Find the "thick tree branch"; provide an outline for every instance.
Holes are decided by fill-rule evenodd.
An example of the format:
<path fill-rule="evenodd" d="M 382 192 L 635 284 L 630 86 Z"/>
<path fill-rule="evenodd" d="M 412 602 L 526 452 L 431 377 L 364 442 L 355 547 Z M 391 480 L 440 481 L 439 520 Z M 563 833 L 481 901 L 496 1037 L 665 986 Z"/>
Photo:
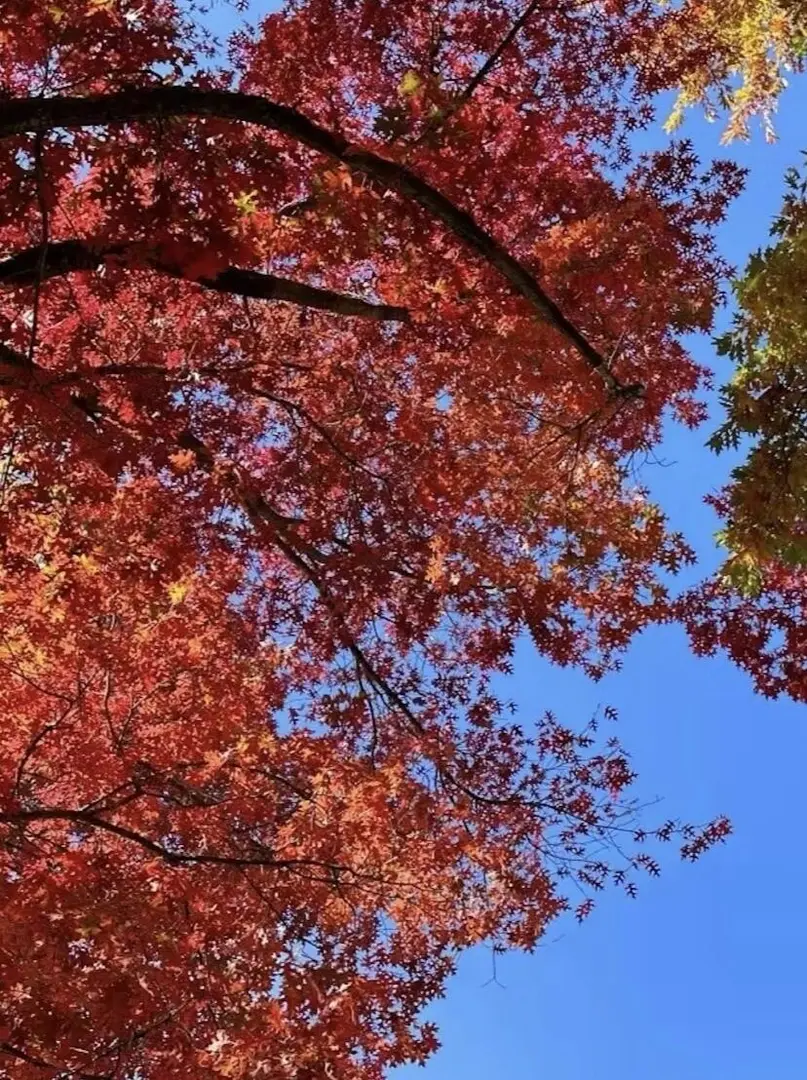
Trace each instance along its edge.
<path fill-rule="evenodd" d="M 177 278 L 192 281 L 210 290 L 257 299 L 283 301 L 346 316 L 356 316 L 382 321 L 408 322 L 409 314 L 405 308 L 371 303 L 358 298 L 311 286 L 273 275 L 250 270 L 228 268 L 213 277 L 186 278 L 181 268 L 156 257 L 138 254 L 137 246 L 123 243 L 96 246 L 89 242 L 77 239 L 51 243 L 44 249 L 37 247 L 20 252 L 0 262 L 0 283 L 15 285 L 32 284 L 73 272 L 97 270 L 107 258 L 133 256 L 132 266 L 141 265 Z"/>
<path fill-rule="evenodd" d="M 356 146 L 315 123 L 296 110 L 256 95 L 182 86 L 165 86 L 149 88 L 132 88 L 115 94 L 80 97 L 62 96 L 9 100 L 0 107 L 0 138 L 46 129 L 90 127 L 180 117 L 211 117 L 236 120 L 279 132 L 347 166 L 350 170 L 373 179 L 420 205 L 497 270 L 534 309 L 569 341 L 613 393 L 635 397 L 642 388 L 621 383 L 610 371 L 607 360 L 551 299 L 533 275 L 467 213 L 407 167 Z"/>

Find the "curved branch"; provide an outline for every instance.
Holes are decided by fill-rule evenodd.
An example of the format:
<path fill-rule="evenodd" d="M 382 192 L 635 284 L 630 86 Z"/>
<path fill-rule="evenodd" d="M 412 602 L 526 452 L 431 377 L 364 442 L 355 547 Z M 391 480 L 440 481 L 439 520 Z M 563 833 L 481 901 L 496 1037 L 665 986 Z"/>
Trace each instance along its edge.
<path fill-rule="evenodd" d="M 315 123 L 296 110 L 257 95 L 184 86 L 165 86 L 145 88 L 132 88 L 113 94 L 81 97 L 61 96 L 8 100 L 0 111 L 0 138 L 46 129 L 91 127 L 179 117 L 207 117 L 236 120 L 279 132 L 347 166 L 350 170 L 373 179 L 420 205 L 493 267 L 526 299 L 542 318 L 555 327 L 602 378 L 610 392 L 635 397 L 642 388 L 624 385 L 609 371 L 608 362 L 544 290 L 533 275 L 467 213 L 407 167 L 356 146 Z"/>
<path fill-rule="evenodd" d="M 409 322 L 409 313 L 405 308 L 389 305 L 375 304 L 330 290 L 315 287 L 273 275 L 251 270 L 229 267 L 213 277 L 187 278 L 180 267 L 157 258 L 145 256 L 143 266 L 179 279 L 191 281 L 213 291 L 257 299 L 284 301 L 341 315 L 362 317 L 382 321 Z M 137 254 L 134 245 L 121 243 L 96 246 L 89 242 L 76 239 L 51 243 L 43 250 L 39 247 L 27 249 L 0 262 L 0 283 L 15 285 L 33 284 L 40 281 L 78 271 L 96 270 L 108 257 L 123 257 L 130 253 Z"/>
<path fill-rule="evenodd" d="M 328 871 L 332 874 L 349 871 L 348 867 L 322 860 L 312 859 L 278 859 L 269 854 L 252 856 L 233 856 L 205 853 L 193 853 L 175 852 L 142 834 L 104 819 L 85 811 L 61 808 L 0 813 L 0 825 L 21 826 L 31 822 L 48 821 L 62 821 L 109 833 L 134 843 L 176 867 L 192 865 L 215 865 L 236 867 L 261 866 L 277 869 L 315 868 Z"/>

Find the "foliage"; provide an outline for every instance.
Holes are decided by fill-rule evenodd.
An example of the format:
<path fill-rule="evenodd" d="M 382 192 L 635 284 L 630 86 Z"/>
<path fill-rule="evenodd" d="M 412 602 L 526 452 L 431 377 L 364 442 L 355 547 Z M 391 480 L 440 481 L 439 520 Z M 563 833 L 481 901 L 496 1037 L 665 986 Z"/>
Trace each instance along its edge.
<path fill-rule="evenodd" d="M 744 464 L 734 470 L 732 484 L 726 496 L 729 523 L 723 540 L 734 556 L 729 572 L 735 574 L 734 566 L 742 562 L 758 570 L 773 559 L 795 566 L 807 565 L 807 550 L 804 524 L 807 511 L 807 364 L 805 358 L 807 331 L 807 188 L 795 169 L 787 175 L 789 194 L 773 227 L 774 245 L 752 257 L 735 290 L 739 310 L 732 330 L 718 341 L 719 351 L 735 362 L 735 373 L 723 393 L 727 419 L 710 441 L 715 451 L 738 447 L 747 436 L 754 440 Z"/>
<path fill-rule="evenodd" d="M 783 208 L 772 229 L 774 244 L 754 255 L 734 288 L 739 311 L 731 330 L 717 341 L 718 354 L 729 357 L 736 367 L 731 382 L 721 390 L 726 419 L 708 442 L 716 453 L 741 450 L 745 456 L 726 490 L 708 499 L 726 522 L 716 538 L 729 555 L 716 578 L 687 592 L 676 605 L 676 614 L 689 629 L 696 653 L 709 654 L 722 647 L 753 676 L 757 688 L 771 697 L 785 692 L 797 700 L 807 700 L 804 662 L 807 651 L 801 628 L 807 584 L 807 537 L 804 524 L 807 493 L 807 459 L 804 349 L 807 326 L 807 208 L 805 181 L 798 169 L 789 170 Z M 723 141 L 749 137 L 751 117 L 761 116 L 767 139 L 775 138 L 773 114 L 790 72 L 803 72 L 807 50 L 807 5 L 801 0 L 689 0 L 660 11 L 655 38 L 638 50 L 638 75 L 648 89 L 678 88 L 678 95 L 666 128 L 677 129 L 688 106 L 703 105 L 710 120 L 729 114 Z"/>
<path fill-rule="evenodd" d="M 748 137 L 751 117 L 761 115 L 767 138 L 775 138 L 773 117 L 778 97 L 787 84 L 787 73 L 802 71 L 807 50 L 807 7 L 803 0 L 685 0 L 680 4 L 661 3 L 657 38 L 639 63 L 649 84 L 675 86 L 678 92 L 667 126 L 672 131 L 680 125 L 686 109 L 694 105 L 705 106 L 708 118 L 715 120 L 722 111 L 729 115 L 723 141 Z"/>
<path fill-rule="evenodd" d="M 807 653 L 807 590 L 804 571 L 776 560 L 756 571 L 750 590 L 741 578 L 740 587 L 722 575 L 703 583 L 684 594 L 678 603 L 678 611 L 690 634 L 695 652 L 700 655 L 711 655 L 719 648 L 725 650 L 736 664 L 750 673 L 758 690 L 770 699 L 785 694 L 800 702 L 807 702 L 807 681 L 804 658 Z"/>
<path fill-rule="evenodd" d="M 709 441 L 714 451 L 741 451 L 742 458 L 725 489 L 710 500 L 726 523 L 717 538 L 730 553 L 717 578 L 683 596 L 678 609 L 690 630 L 697 652 L 710 653 L 720 646 L 753 675 L 758 689 L 772 697 L 784 692 L 798 700 L 807 701 L 807 683 L 804 674 L 807 579 L 807 183 L 795 168 L 786 177 L 788 191 L 781 211 L 772 228 L 773 245 L 751 257 L 742 278 L 734 284 L 738 308 L 732 329 L 718 340 L 718 349 L 735 363 L 734 375 L 722 393 L 726 419 Z"/>
<path fill-rule="evenodd" d="M 424 1060 L 436 1041 L 420 1010 L 440 993 L 459 951 L 477 943 L 530 948 L 576 895 L 580 917 L 606 883 L 634 891 L 633 871 L 659 869 L 644 841 L 681 835 L 683 855 L 694 858 L 729 831 L 723 818 L 698 831 L 670 822 L 637 835 L 629 759 L 614 740 L 572 731 L 553 718 L 516 724 L 495 686 L 525 631 L 541 657 L 602 675 L 641 628 L 673 616 L 667 579 L 693 555 L 631 478 L 630 458 L 653 447 L 665 414 L 694 425 L 704 373 L 680 345 L 680 332 L 709 328 L 723 272 L 710 235 L 742 177 L 721 162 L 702 175 L 687 143 L 632 162 L 625 136 L 649 109 L 629 70 L 636 44 L 655 40 L 656 18 L 643 3 L 515 8 L 508 2 L 296 2 L 230 43 L 230 70 L 216 70 L 204 32 L 168 0 L 7 0 L 0 10 L 0 343 L 2 756 L 0 760 L 0 985 L 4 988 L 0 1048 L 14 1076 L 373 1078 L 399 1062 Z"/>

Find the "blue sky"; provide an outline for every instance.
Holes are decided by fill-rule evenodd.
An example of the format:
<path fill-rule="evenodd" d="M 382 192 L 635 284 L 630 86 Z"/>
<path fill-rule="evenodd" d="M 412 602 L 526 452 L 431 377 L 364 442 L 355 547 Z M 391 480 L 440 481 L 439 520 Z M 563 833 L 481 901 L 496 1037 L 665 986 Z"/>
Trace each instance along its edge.
<path fill-rule="evenodd" d="M 603 899 L 586 924 L 557 924 L 536 954 L 497 957 L 495 984 L 490 953 L 481 949 L 466 955 L 444 1001 L 430 1011 L 441 1028 L 442 1050 L 425 1068 L 430 1080 L 486 1080 L 503 1075 L 512 1080 L 803 1080 L 807 1075 L 807 950 L 805 838 L 799 799 L 807 756 L 807 712 L 791 702 L 769 702 L 754 694 L 749 679 L 723 658 L 694 659 L 682 631 L 668 626 L 644 634 L 631 648 L 622 671 L 595 685 L 577 673 L 559 670 L 538 661 L 526 643 L 518 658 L 510 690 L 528 716 L 549 707 L 566 722 L 584 721 L 600 703 L 618 707 L 619 733 L 633 757 L 642 796 L 665 796 L 659 814 L 699 820 L 724 812 L 732 818 L 736 835 L 693 866 L 681 864 L 671 849 L 660 879 L 644 882 L 635 902 L 614 894 Z M 807 147 L 807 84 L 796 82 L 783 100 L 777 122 L 778 144 L 766 146 L 759 131 L 749 145 L 719 147 L 720 129 L 693 115 L 683 129 L 704 160 L 728 155 L 751 169 L 745 193 L 733 206 L 719 236 L 722 251 L 736 266 L 765 241 L 783 192 L 783 173 Z M 705 450 L 706 428 L 692 433 L 675 429 L 658 453 L 665 467 L 648 465 L 641 474 L 674 522 L 695 545 L 701 557 L 701 572 L 718 561 L 712 538 L 718 522 L 700 498 L 724 480 L 729 463 Z M 723 374 L 708 338 L 691 342 L 695 355 Z M 642 140 L 664 142 L 659 129 Z"/>
<path fill-rule="evenodd" d="M 547 666 L 525 644 L 508 690 L 530 717 L 550 707 L 566 723 L 584 723 L 599 704 L 614 704 L 620 713 L 619 735 L 634 757 L 642 796 L 665 796 L 659 815 L 704 820 L 725 812 L 734 820 L 735 836 L 694 866 L 680 864 L 671 848 L 660 879 L 644 881 L 637 901 L 607 895 L 584 926 L 557 924 L 536 954 L 498 957 L 495 983 L 490 953 L 482 949 L 466 954 L 444 1000 L 430 1010 L 441 1029 L 443 1048 L 421 1074 L 433 1080 L 490 1080 L 501 1075 L 514 1080 L 799 1080 L 807 1078 L 807 925 L 802 917 L 807 880 L 801 807 L 797 797 L 807 759 L 807 717 L 802 707 L 756 697 L 748 678 L 722 658 L 696 660 L 690 653 L 682 630 L 658 628 L 636 640 L 620 673 L 594 685 L 579 674 Z M 683 130 L 705 160 L 728 155 L 751 168 L 745 193 L 733 206 L 719 237 L 722 251 L 736 266 L 764 242 L 783 193 L 783 173 L 807 147 L 807 86 L 802 80 L 786 93 L 777 122 L 779 143 L 766 146 L 759 130 L 750 144 L 719 147 L 720 128 L 693 114 Z M 713 457 L 703 446 L 709 427 L 694 432 L 672 431 L 659 453 L 666 467 L 647 465 L 641 474 L 672 519 L 699 551 L 703 573 L 718 560 L 712 539 L 717 523 L 701 497 L 725 479 L 729 461 Z M 722 373 L 708 338 L 692 342 L 695 355 Z M 220 31 L 233 17 L 220 8 L 212 19 Z M 663 144 L 661 124 L 642 143 Z M 408 1080 L 415 1070 L 403 1069 L 397 1078 Z M 260 0 L 253 11 L 277 6 Z"/>

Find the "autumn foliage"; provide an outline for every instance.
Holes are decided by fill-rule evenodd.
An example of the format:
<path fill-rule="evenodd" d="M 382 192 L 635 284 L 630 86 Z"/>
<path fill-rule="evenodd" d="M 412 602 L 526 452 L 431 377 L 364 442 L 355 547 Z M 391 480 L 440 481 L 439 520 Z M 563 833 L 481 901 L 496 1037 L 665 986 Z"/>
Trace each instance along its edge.
<path fill-rule="evenodd" d="M 688 108 L 700 105 L 710 119 L 724 122 L 723 141 L 750 137 L 752 122 L 760 122 L 768 141 L 776 138 L 774 117 L 778 99 L 794 75 L 803 71 L 807 48 L 807 7 L 803 0 L 685 0 L 674 5 L 659 5 L 659 18 L 648 49 L 644 41 L 637 50 L 638 69 L 646 83 L 664 86 L 674 77 L 679 91 L 666 127 L 673 131 L 679 126 Z"/>
<path fill-rule="evenodd" d="M 11 0 L 0 4 L 0 665 L 0 858 L 0 1068 L 10 1077 L 251 1077 L 351 1080 L 428 1056 L 436 1037 L 420 1010 L 440 993 L 460 951 L 476 943 L 532 948 L 553 918 L 612 883 L 633 893 L 636 873 L 659 869 L 644 841 L 678 836 L 691 858 L 727 834 L 728 823 L 637 825 L 629 759 L 608 732 L 510 715 L 500 679 L 525 632 L 542 658 L 602 675 L 640 629 L 678 614 L 669 579 L 693 554 L 634 480 L 631 462 L 657 442 L 665 415 L 694 426 L 705 372 L 685 353 L 679 334 L 709 328 L 725 270 L 710 236 L 742 178 L 728 163 L 702 171 L 686 142 L 634 161 L 629 133 L 650 115 L 650 79 L 635 78 L 640 47 L 656 48 L 667 18 L 642 0 L 594 5 L 308 0 L 231 39 L 226 59 L 209 43 L 202 14 L 163 0 Z M 686 58 L 672 57 L 652 78 L 676 79 Z"/>
<path fill-rule="evenodd" d="M 698 652 L 707 654 L 724 648 L 739 665 L 750 672 L 758 689 L 770 698 L 784 693 L 799 701 L 807 701 L 807 431 L 805 344 L 807 340 L 807 186 L 795 167 L 787 174 L 787 194 L 772 230 L 772 245 L 754 254 L 734 287 L 738 308 L 731 330 L 719 339 L 717 348 L 734 362 L 733 376 L 722 392 L 725 419 L 709 441 L 715 452 L 739 451 L 740 458 L 725 489 L 709 499 L 724 521 L 718 539 L 727 557 L 715 578 L 688 592 L 677 605 Z"/>

